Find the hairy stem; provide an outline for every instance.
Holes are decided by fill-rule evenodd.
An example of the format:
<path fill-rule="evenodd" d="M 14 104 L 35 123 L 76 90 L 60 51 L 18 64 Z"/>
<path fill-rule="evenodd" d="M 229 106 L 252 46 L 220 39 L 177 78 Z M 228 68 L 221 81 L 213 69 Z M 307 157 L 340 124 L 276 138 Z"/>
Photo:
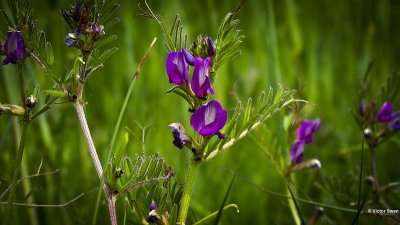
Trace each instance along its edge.
<path fill-rule="evenodd" d="M 85 139 L 87 143 L 90 154 L 99 178 L 103 177 L 103 169 L 100 162 L 99 158 L 97 154 L 95 146 L 93 141 L 91 135 L 87 122 L 84 111 L 83 107 L 80 102 L 75 102 L 74 104 L 80 123 Z"/>
<path fill-rule="evenodd" d="M 195 180 L 197 173 L 198 168 L 200 164 L 201 163 L 193 160 L 192 160 L 189 165 L 185 184 L 184 186 L 183 195 L 180 206 L 177 223 L 179 225 L 184 225 L 186 221 L 187 216 L 190 205 L 190 202 L 194 185 Z"/>
<path fill-rule="evenodd" d="M 102 179 L 103 175 L 103 169 L 100 162 L 90 131 L 88 126 L 83 107 L 80 102 L 75 102 L 74 105 L 78 116 L 85 139 L 87 143 L 90 154 L 97 172 L 99 179 Z M 117 220 L 115 208 L 115 200 L 110 191 L 107 183 L 103 183 L 103 189 L 106 195 L 108 204 L 111 223 L 113 225 L 117 225 Z"/>

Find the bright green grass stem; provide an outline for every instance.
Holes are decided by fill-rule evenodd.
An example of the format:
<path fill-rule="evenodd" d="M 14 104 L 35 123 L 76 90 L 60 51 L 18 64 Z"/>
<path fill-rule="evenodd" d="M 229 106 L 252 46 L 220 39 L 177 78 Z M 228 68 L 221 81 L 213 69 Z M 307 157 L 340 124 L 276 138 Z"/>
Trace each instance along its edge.
<path fill-rule="evenodd" d="M 189 165 L 185 184 L 179 212 L 178 217 L 177 224 L 181 225 L 185 224 L 188 212 L 190 206 L 190 202 L 194 185 L 194 184 L 196 177 L 198 168 L 200 164 L 201 163 L 193 160 L 192 160 L 190 164 Z"/>

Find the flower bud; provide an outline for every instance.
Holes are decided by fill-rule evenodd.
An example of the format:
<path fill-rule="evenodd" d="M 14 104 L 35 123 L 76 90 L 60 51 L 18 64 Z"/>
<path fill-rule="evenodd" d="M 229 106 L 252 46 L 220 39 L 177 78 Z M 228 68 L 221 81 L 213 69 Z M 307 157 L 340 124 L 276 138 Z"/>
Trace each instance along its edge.
<path fill-rule="evenodd" d="M 215 46 L 210 36 L 200 35 L 199 35 L 195 41 L 193 43 L 190 50 L 195 58 L 200 57 L 204 59 L 208 58 L 206 57 L 211 57 L 215 56 L 216 52 Z"/>
<path fill-rule="evenodd" d="M 373 131 L 369 128 L 365 128 L 363 132 L 364 132 L 364 137 L 367 139 L 369 139 L 373 137 Z"/>
<path fill-rule="evenodd" d="M 16 105 L 6 104 L 0 104 L 0 114 L 3 113 L 10 115 L 17 116 L 24 116 L 26 112 L 24 108 L 20 106 Z"/>
<path fill-rule="evenodd" d="M 35 107 L 37 103 L 37 99 L 32 95 L 28 97 L 25 101 L 25 106 L 28 108 L 33 108 Z"/>

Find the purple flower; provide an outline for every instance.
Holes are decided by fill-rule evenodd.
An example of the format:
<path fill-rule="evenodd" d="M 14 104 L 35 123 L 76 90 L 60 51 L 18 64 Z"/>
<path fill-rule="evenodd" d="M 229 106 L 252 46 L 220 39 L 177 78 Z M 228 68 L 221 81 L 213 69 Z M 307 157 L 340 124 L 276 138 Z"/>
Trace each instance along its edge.
<path fill-rule="evenodd" d="M 191 139 L 190 138 L 186 133 L 184 128 L 182 124 L 178 123 L 173 123 L 168 126 L 173 129 L 172 134 L 174 138 L 173 142 L 172 142 L 177 148 L 181 149 L 186 145 L 191 143 Z"/>
<path fill-rule="evenodd" d="M 167 72 L 169 78 L 169 82 L 176 85 L 186 84 L 190 83 L 188 81 L 188 70 L 187 65 L 185 61 L 184 54 L 181 52 L 170 52 L 167 56 L 166 64 Z"/>
<path fill-rule="evenodd" d="M 298 164 L 302 162 L 304 154 L 304 149 L 305 141 L 301 140 L 297 140 L 293 145 L 290 152 L 290 157 L 292 164 Z"/>
<path fill-rule="evenodd" d="M 224 127 L 227 120 L 227 110 L 223 109 L 219 102 L 215 100 L 210 100 L 207 104 L 202 106 L 195 111 L 191 116 L 190 123 L 194 130 L 196 130 L 199 134 L 203 136 L 218 135 L 218 137 L 223 138 L 223 134 L 220 133 L 220 129 Z"/>
<path fill-rule="evenodd" d="M 313 139 L 313 134 L 319 129 L 320 125 L 320 120 L 318 117 L 315 121 L 307 120 L 304 121 L 299 129 L 298 128 L 297 135 L 297 140 L 302 141 L 304 141 L 306 145 L 307 144 L 311 143 Z"/>
<path fill-rule="evenodd" d="M 25 42 L 24 41 L 20 31 L 9 31 L 7 35 L 7 39 L 4 46 L 4 53 L 6 56 L 3 62 L 1 63 L 4 65 L 9 63 L 16 64 L 18 60 L 23 58 L 25 54 L 26 50 Z"/>
<path fill-rule="evenodd" d="M 392 118 L 392 114 L 393 108 L 390 102 L 385 102 L 380 109 L 377 115 L 377 120 L 381 122 L 387 122 L 391 120 Z"/>
<path fill-rule="evenodd" d="M 70 47 L 74 45 L 80 40 L 80 30 L 78 29 L 73 33 L 68 33 L 68 35 L 65 40 L 65 43 L 67 47 Z"/>
<path fill-rule="evenodd" d="M 193 76 L 191 84 L 191 87 L 193 91 L 197 97 L 203 97 L 208 95 L 209 94 L 214 94 L 214 90 L 213 90 L 209 76 L 209 67 L 211 62 L 211 58 L 209 57 L 203 60 L 203 59 L 199 57 L 194 60 L 194 69 Z"/>

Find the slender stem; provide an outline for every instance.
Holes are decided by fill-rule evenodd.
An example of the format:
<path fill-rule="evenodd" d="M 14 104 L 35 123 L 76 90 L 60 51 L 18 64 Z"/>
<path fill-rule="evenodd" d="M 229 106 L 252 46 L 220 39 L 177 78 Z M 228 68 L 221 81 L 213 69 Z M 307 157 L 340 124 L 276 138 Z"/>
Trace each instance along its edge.
<path fill-rule="evenodd" d="M 115 203 L 116 199 L 113 197 L 107 199 L 109 211 L 110 212 L 111 224 L 113 225 L 117 225 L 117 219 L 115 207 Z"/>
<path fill-rule="evenodd" d="M 183 195 L 180 206 L 178 217 L 177 224 L 181 225 L 185 224 L 188 212 L 190 206 L 190 202 L 194 185 L 195 180 L 198 168 L 200 164 L 200 162 L 192 160 L 189 165 L 185 184 L 184 186 Z"/>
<path fill-rule="evenodd" d="M 371 172 L 374 179 L 374 189 L 377 193 L 379 190 L 379 186 L 377 170 L 376 159 L 376 150 L 378 150 L 374 147 L 372 147 L 371 150 Z"/>
<path fill-rule="evenodd" d="M 81 127 L 85 137 L 91 157 L 95 166 L 99 179 L 102 179 L 103 175 L 103 169 L 100 162 L 94 143 L 92 139 L 90 131 L 88 126 L 83 107 L 80 102 L 75 102 L 74 104 L 81 126 Z M 115 199 L 110 191 L 108 186 L 106 182 L 103 185 L 103 189 L 106 195 L 108 204 L 111 223 L 113 225 L 117 225 L 117 219 L 115 209 Z"/>
<path fill-rule="evenodd" d="M 110 160 L 112 152 L 118 132 L 119 131 L 121 122 L 127 106 L 137 78 L 139 74 L 145 60 L 150 52 L 150 51 L 154 45 L 157 39 L 155 37 L 149 47 L 144 54 L 139 64 L 131 82 L 128 90 L 125 96 L 125 98 L 117 119 L 116 125 L 115 125 L 110 143 L 108 148 L 107 157 L 107 162 Z M 96 204 L 94 211 L 92 222 L 92 225 L 96 224 L 97 216 L 101 194 L 100 187 L 97 195 Z M 100 184 L 100 186 L 102 185 L 104 181 L 103 182 L 103 177 Z"/>
<path fill-rule="evenodd" d="M 301 224 L 301 222 L 298 214 L 296 208 L 293 198 L 287 198 L 288 203 L 290 210 L 291 213 L 294 221 L 297 225 Z M 286 194 L 290 196 L 291 196 L 291 194 L 289 188 L 286 188 Z M 289 186 L 290 180 L 291 176 L 290 174 L 287 178 L 287 182 Z"/>
<path fill-rule="evenodd" d="M 10 221 L 12 211 L 11 209 L 14 199 L 15 196 L 17 179 L 20 172 L 22 158 L 26 141 L 28 122 L 24 122 L 23 125 L 21 137 L 18 150 L 17 155 L 14 172 L 11 183 L 11 186 L 8 198 L 6 211 L 5 214 L 5 218 L 3 224 L 4 225 L 8 225 Z"/>
<path fill-rule="evenodd" d="M 85 139 L 87 143 L 90 154 L 92 159 L 99 178 L 103 177 L 103 169 L 100 162 L 99 158 L 97 154 L 95 146 L 93 141 L 91 135 L 87 122 L 84 111 L 83 106 L 78 102 L 76 102 L 73 104 L 76 110 L 81 126 Z"/>

